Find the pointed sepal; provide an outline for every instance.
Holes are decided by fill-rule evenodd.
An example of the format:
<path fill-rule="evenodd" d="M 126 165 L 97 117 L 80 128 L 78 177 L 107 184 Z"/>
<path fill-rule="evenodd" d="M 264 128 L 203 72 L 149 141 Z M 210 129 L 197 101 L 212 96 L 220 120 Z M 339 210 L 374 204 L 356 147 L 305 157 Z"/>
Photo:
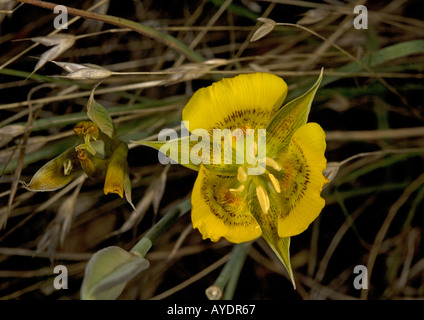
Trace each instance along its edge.
<path fill-rule="evenodd" d="M 267 157 L 273 157 L 281 150 L 287 147 L 294 132 L 307 122 L 311 106 L 316 93 L 323 77 L 323 69 L 322 69 L 318 79 L 312 87 L 307 92 L 283 106 L 275 115 L 267 127 Z"/>
<path fill-rule="evenodd" d="M 63 153 L 55 158 L 49 161 L 36 172 L 29 183 L 22 182 L 23 186 L 28 190 L 33 191 L 54 191 L 65 186 L 73 180 L 83 172 L 74 147 L 72 147 Z"/>
<path fill-rule="evenodd" d="M 293 285 L 294 289 L 296 289 L 296 286 L 292 269 L 290 259 L 290 242 L 291 238 L 289 237 L 282 238 L 278 237 L 269 237 L 269 235 L 264 233 L 263 236 L 266 241 L 271 248 L 277 256 L 287 271 L 290 279 Z"/>
<path fill-rule="evenodd" d="M 93 89 L 87 104 L 87 115 L 91 121 L 92 121 L 97 125 L 100 130 L 110 138 L 115 139 L 116 133 L 115 127 L 111 117 L 104 107 L 95 101 L 94 96 L 94 89 Z"/>

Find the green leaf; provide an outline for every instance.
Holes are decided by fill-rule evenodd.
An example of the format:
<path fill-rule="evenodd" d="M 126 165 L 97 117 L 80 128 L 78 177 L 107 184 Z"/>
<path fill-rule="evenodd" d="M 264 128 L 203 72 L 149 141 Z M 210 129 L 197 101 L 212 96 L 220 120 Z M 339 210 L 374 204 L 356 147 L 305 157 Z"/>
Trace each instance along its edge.
<path fill-rule="evenodd" d="M 374 53 L 367 56 L 361 59 L 361 62 L 369 67 L 377 66 L 392 60 L 411 55 L 416 54 L 420 54 L 424 52 L 424 40 L 413 40 L 411 41 L 407 41 L 383 48 Z M 353 72 L 361 72 L 364 68 L 362 65 L 356 62 L 352 62 L 334 70 L 336 72 L 342 72 L 346 73 Z M 323 80 L 322 85 L 324 86 L 341 78 L 338 74 L 334 76 L 328 76 Z"/>
<path fill-rule="evenodd" d="M 141 256 L 134 254 L 116 246 L 111 246 L 98 251 L 90 259 L 86 267 L 84 278 L 81 289 L 81 299 L 86 300 L 114 300 L 121 294 L 127 282 L 136 276 L 140 272 L 149 267 L 149 262 Z"/>
<path fill-rule="evenodd" d="M 346 75 L 341 74 L 337 75 L 327 75 L 322 81 L 321 86 L 323 87 L 342 78 L 350 77 L 349 73 L 361 72 L 364 68 L 363 64 L 372 67 L 384 66 L 384 71 L 390 70 L 388 65 L 386 63 L 393 60 L 409 56 L 409 55 L 420 54 L 424 53 L 424 40 L 415 40 L 398 43 L 381 49 L 360 59 L 362 64 L 355 61 L 349 63 L 332 71 L 343 73 Z M 286 99 L 291 99 L 300 94 L 301 90 L 300 88 L 289 91 Z M 309 81 L 305 81 L 305 85 L 308 85 Z M 415 62 L 414 67 L 419 68 Z M 363 88 L 358 88 L 361 90 L 366 90 Z M 347 88 L 343 88 L 343 90 L 347 90 Z M 352 91 L 352 88 L 348 89 Z"/>
<path fill-rule="evenodd" d="M 87 104 L 87 115 L 91 121 L 93 121 L 99 128 L 102 132 L 111 138 L 114 139 L 116 135 L 116 131 L 111 117 L 104 107 L 95 101 L 94 96 L 94 89 L 93 89 Z"/>
<path fill-rule="evenodd" d="M 282 149 L 287 147 L 294 132 L 307 122 L 312 102 L 323 77 L 323 70 L 322 68 L 319 78 L 311 88 L 307 92 L 283 106 L 276 114 L 266 128 L 267 138 L 267 156 L 271 157 L 277 154 Z"/>

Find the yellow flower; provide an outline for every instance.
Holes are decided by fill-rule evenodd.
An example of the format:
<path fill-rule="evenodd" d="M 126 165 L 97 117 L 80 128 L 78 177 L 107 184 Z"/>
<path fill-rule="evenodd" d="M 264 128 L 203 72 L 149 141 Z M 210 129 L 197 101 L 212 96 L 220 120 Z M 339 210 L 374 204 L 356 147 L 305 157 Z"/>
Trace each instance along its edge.
<path fill-rule="evenodd" d="M 229 79 L 224 79 L 197 91 L 183 109 L 182 120 L 188 124 L 192 134 L 197 129 L 205 129 L 212 138 L 215 129 L 241 130 L 238 135 L 233 135 L 233 152 L 242 131 L 246 137 L 250 128 L 256 132 L 254 143 L 249 146 L 246 142 L 246 159 L 249 155 L 254 161 L 232 164 L 218 164 L 212 161 L 204 162 L 196 167 L 192 162 L 186 165 L 199 171 L 192 193 L 192 219 L 193 227 L 199 229 L 204 239 L 209 238 L 213 241 L 217 241 L 222 237 L 234 243 L 250 241 L 262 236 L 277 255 L 287 269 L 293 282 L 293 276 L 290 264 L 289 253 L 290 238 L 306 230 L 317 217 L 326 203 L 320 194 L 328 180 L 322 175 L 327 163 L 324 154 L 326 146 L 324 130 L 317 123 L 306 123 L 313 98 L 322 78 L 322 73 L 313 87 L 300 97 L 281 107 L 287 93 L 287 85 L 282 79 L 274 75 L 265 73 L 240 75 Z M 266 153 L 258 154 L 261 139 L 257 133 L 261 129 L 265 129 Z M 255 174 L 249 173 L 251 169 L 261 167 L 262 171 Z M 158 148 L 160 144 L 144 142 L 143 144 Z M 184 139 L 179 139 L 182 145 Z"/>
<path fill-rule="evenodd" d="M 131 201 L 131 186 L 127 161 L 128 148 L 127 144 L 117 138 L 114 125 L 111 118 L 103 107 L 94 101 L 94 98 L 90 97 L 87 114 L 92 121 L 84 121 L 78 122 L 74 128 L 74 132 L 79 138 L 77 144 L 49 162 L 39 169 L 28 184 L 23 183 L 26 189 L 33 191 L 53 191 L 63 187 L 81 174 L 85 174 L 92 179 L 105 179 L 104 188 L 104 194 L 115 193 L 122 198 L 124 193 L 128 202 L 134 207 Z"/>

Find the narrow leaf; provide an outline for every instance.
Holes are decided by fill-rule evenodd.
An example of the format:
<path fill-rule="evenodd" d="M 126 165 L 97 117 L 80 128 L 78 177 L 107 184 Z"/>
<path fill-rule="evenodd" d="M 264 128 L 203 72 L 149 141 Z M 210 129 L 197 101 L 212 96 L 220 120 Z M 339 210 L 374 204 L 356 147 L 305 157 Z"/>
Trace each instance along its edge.
<path fill-rule="evenodd" d="M 167 174 L 170 167 L 168 164 L 161 173 L 159 179 L 155 179 L 155 191 L 153 199 L 152 204 L 154 211 L 155 216 L 158 212 L 160 203 L 164 193 L 166 185 Z"/>
<path fill-rule="evenodd" d="M 138 222 L 140 222 L 151 205 L 153 200 L 155 191 L 154 191 L 153 187 L 153 183 L 149 185 L 142 198 L 137 204 L 134 210 L 129 217 L 121 227 L 119 230 L 120 233 L 123 233 L 129 230 L 135 226 Z"/>
<path fill-rule="evenodd" d="M 78 186 L 77 186 L 72 194 L 64 199 L 58 210 L 57 218 L 57 222 L 61 225 L 59 242 L 62 247 L 66 237 L 70 231 L 73 218 L 77 201 L 82 185 L 85 180 L 85 177 Z"/>
<path fill-rule="evenodd" d="M 361 59 L 361 62 L 370 67 L 374 67 L 388 62 L 389 61 L 403 57 L 415 54 L 420 54 L 424 53 L 424 40 L 423 39 L 419 40 L 415 40 L 407 41 L 395 44 L 381 49 L 376 52 L 369 55 Z M 336 72 L 341 72 L 345 73 L 354 72 L 358 72 L 363 71 L 364 67 L 356 62 L 352 62 L 334 70 Z M 342 77 L 339 75 L 332 76 L 328 76 L 323 80 L 322 85 L 324 86 L 337 80 Z"/>

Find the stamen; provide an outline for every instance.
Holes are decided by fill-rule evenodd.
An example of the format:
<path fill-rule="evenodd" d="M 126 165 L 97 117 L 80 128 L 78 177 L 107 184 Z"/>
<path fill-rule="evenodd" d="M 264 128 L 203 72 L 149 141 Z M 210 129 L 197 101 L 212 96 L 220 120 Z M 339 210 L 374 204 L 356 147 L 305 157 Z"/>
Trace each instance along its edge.
<path fill-rule="evenodd" d="M 281 171 L 282 168 L 281 167 L 274 159 L 267 157 L 265 158 L 266 164 L 267 166 L 271 166 L 273 168 L 277 171 Z"/>
<path fill-rule="evenodd" d="M 68 159 L 67 158 L 63 164 L 64 170 L 64 175 L 69 175 L 71 172 L 73 167 L 72 165 L 72 161 Z"/>
<path fill-rule="evenodd" d="M 238 170 L 238 172 L 237 177 L 238 181 L 242 182 L 242 183 L 246 181 L 248 176 L 247 175 L 247 174 L 243 167 L 239 167 Z"/>
<path fill-rule="evenodd" d="M 87 155 L 85 153 L 82 149 L 82 148 L 78 149 L 77 150 L 77 155 L 79 159 L 84 161 L 85 160 L 87 159 Z"/>
<path fill-rule="evenodd" d="M 273 186 L 277 193 L 280 193 L 281 191 L 280 184 L 276 177 L 272 174 L 270 172 L 269 177 L 271 182 Z"/>
<path fill-rule="evenodd" d="M 252 158 L 256 157 L 258 153 L 258 146 L 255 140 L 253 143 L 254 144 L 250 146 L 249 155 Z"/>
<path fill-rule="evenodd" d="M 237 189 L 230 188 L 229 191 L 234 194 L 236 194 L 240 193 L 244 191 L 245 187 L 244 185 L 240 185 Z"/>
<path fill-rule="evenodd" d="M 90 137 L 94 139 L 92 140 L 97 140 L 97 139 L 99 135 L 99 130 L 97 126 L 93 125 L 93 126 L 88 127 L 86 131 L 86 134 L 90 136 Z"/>
<path fill-rule="evenodd" d="M 263 213 L 266 215 L 270 208 L 270 203 L 268 195 L 265 189 L 260 185 L 256 187 L 256 194 L 260 205 Z"/>

